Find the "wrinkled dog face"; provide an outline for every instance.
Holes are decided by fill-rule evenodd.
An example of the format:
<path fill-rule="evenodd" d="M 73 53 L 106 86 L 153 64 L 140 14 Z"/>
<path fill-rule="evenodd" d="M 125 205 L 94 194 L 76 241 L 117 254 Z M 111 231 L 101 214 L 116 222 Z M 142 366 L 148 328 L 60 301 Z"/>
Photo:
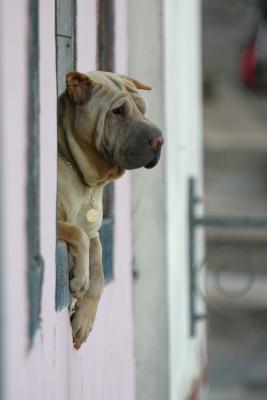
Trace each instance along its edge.
<path fill-rule="evenodd" d="M 157 127 L 145 117 L 146 106 L 137 89 L 144 89 L 149 90 L 150 88 L 135 80 L 125 76 L 121 76 L 110 73 L 98 71 L 87 74 L 87 75 L 76 72 L 72 72 L 67 75 L 67 94 L 73 105 L 75 105 L 74 112 L 74 128 L 75 132 L 81 139 L 94 145 L 99 152 L 113 165 L 119 166 L 124 169 L 133 169 L 142 167 L 151 168 L 155 166 L 159 160 L 161 148 L 163 141 L 162 134 L 158 127 Z"/>

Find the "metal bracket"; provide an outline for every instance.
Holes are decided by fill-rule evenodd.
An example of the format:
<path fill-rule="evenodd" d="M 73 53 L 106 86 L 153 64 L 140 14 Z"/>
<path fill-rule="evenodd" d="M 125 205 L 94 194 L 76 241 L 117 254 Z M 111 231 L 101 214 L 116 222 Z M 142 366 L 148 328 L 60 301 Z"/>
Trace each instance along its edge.
<path fill-rule="evenodd" d="M 241 228 L 267 229 L 267 218 L 239 217 L 198 217 L 196 214 L 196 206 L 202 199 L 197 195 L 196 188 L 196 179 L 192 177 L 189 178 L 188 201 L 189 234 L 188 243 L 189 276 L 189 296 L 190 318 L 190 336 L 192 337 L 196 335 L 196 328 L 197 322 L 207 318 L 206 314 L 199 314 L 197 311 L 197 296 L 198 292 L 197 283 L 196 247 L 196 227 L 202 227 Z"/>
<path fill-rule="evenodd" d="M 196 325 L 199 320 L 203 320 L 207 315 L 201 315 L 197 313 L 197 307 L 196 303 L 197 299 L 197 289 L 196 285 L 197 279 L 197 271 L 195 263 L 196 257 L 195 250 L 196 252 L 196 240 L 195 217 L 195 209 L 198 202 L 199 204 L 200 198 L 196 194 L 196 188 L 195 179 L 191 177 L 189 180 L 188 210 L 189 214 L 189 228 L 188 249 L 189 271 L 189 290 L 190 324 L 190 335 L 191 337 L 195 336 L 196 332 Z"/>

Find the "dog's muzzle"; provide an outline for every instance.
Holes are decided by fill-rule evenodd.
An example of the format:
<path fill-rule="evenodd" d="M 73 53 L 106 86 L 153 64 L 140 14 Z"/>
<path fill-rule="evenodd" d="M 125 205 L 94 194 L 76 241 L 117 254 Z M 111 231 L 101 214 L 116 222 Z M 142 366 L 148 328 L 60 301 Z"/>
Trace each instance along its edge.
<path fill-rule="evenodd" d="M 164 140 L 162 136 L 161 136 L 150 141 L 149 145 L 150 149 L 154 152 L 154 156 L 153 160 L 146 165 L 145 164 L 145 168 L 149 169 L 154 167 L 158 162 L 160 157 L 161 149 L 162 145 L 164 144 Z"/>
<path fill-rule="evenodd" d="M 128 170 L 144 167 L 149 169 L 154 167 L 159 161 L 161 150 L 164 141 L 161 130 L 149 121 L 137 120 L 128 125 L 127 130 L 121 130 L 115 139 L 112 154 L 113 163 L 118 166 Z"/>

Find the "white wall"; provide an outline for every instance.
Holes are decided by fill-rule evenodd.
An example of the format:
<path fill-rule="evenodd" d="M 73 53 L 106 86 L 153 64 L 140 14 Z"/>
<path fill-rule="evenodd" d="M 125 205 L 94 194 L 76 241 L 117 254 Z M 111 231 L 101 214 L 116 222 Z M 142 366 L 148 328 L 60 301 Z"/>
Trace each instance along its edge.
<path fill-rule="evenodd" d="M 135 285 L 136 357 L 137 369 L 137 400 L 144 400 L 150 399 L 157 400 L 168 399 L 169 384 L 168 379 L 168 328 L 167 287 L 166 236 L 165 150 L 158 166 L 151 170 L 138 170 L 132 173 L 132 205 L 134 248 L 134 259 L 133 266 L 138 275 Z M 154 88 L 151 92 L 142 92 L 148 103 L 148 117 L 158 125 L 165 133 L 164 124 L 164 97 L 163 20 L 163 5 L 161 0 L 129 0 L 129 74 Z"/>
<path fill-rule="evenodd" d="M 156 399 L 184 400 L 192 390 L 193 383 L 198 379 L 205 365 L 205 351 L 204 334 L 200 331 L 197 339 L 190 339 L 189 334 L 188 247 L 188 211 L 187 207 L 188 179 L 192 174 L 198 178 L 200 190 L 202 186 L 202 144 L 200 42 L 200 0 L 159 0 L 142 2 L 138 0 L 130 0 L 129 27 L 130 58 L 129 70 L 131 75 L 151 85 L 153 90 L 145 95 L 148 101 L 148 116 L 163 128 L 167 140 L 160 163 L 153 171 L 138 171 L 134 173 L 132 181 L 133 195 L 132 207 L 134 242 L 134 267 L 139 274 L 135 286 L 136 347 L 137 361 L 137 400 Z M 200 236 L 198 246 L 199 258 L 203 253 L 202 238 Z"/>
<path fill-rule="evenodd" d="M 200 45 L 201 47 L 200 21 L 201 15 L 200 0 L 165 0 L 165 100 L 167 141 L 166 152 L 167 208 L 168 221 L 167 240 L 168 246 L 169 324 L 169 339 L 171 399 L 184 399 L 190 389 L 192 382 L 200 373 L 200 369 L 204 367 L 205 359 L 205 347 L 201 337 L 204 335 L 199 332 L 198 338 L 194 340 L 190 339 L 189 334 L 188 259 L 188 206 L 187 202 L 188 188 L 188 177 L 191 175 L 197 177 L 198 187 L 201 193 L 202 181 L 202 131 Z M 198 246 L 199 259 L 203 256 L 202 242 Z"/>
<path fill-rule="evenodd" d="M 55 312 L 55 286 L 56 202 L 57 114 L 55 40 L 55 0 L 40 1 L 40 153 L 41 251 L 45 262 L 40 327 L 34 338 L 32 348 L 28 350 L 28 321 L 26 211 L 27 149 L 27 99 L 28 77 L 27 73 L 28 1 L 24 0 L 9 1 L 5 0 L 1 3 L 0 25 L 2 42 L 0 48 L 1 62 L 1 140 L 3 147 L 1 165 L 3 216 L 3 266 L 2 281 L 4 305 L 0 304 L 4 314 L 0 324 L 3 329 L 4 351 L 3 362 L 5 369 L 3 373 L 5 400 L 27 399 L 58 400 L 72 399 L 83 400 L 135 400 L 135 381 L 133 311 L 132 300 L 130 194 L 129 179 L 127 175 L 116 184 L 115 195 L 115 213 L 116 217 L 114 255 L 114 269 L 115 279 L 107 286 L 101 299 L 94 328 L 88 340 L 78 352 L 73 348 L 68 309 Z M 80 0 L 78 4 L 78 67 L 84 70 L 95 69 L 95 43 L 92 47 L 89 40 L 96 37 L 96 15 L 91 0 Z M 125 55 L 127 48 L 123 48 L 121 54 L 116 54 L 116 61 L 122 71 L 127 73 Z M 124 18 L 126 0 L 117 0 L 121 6 L 117 12 L 117 22 Z M 121 37 L 120 43 L 126 43 L 125 23 L 122 29 L 116 28 Z"/>

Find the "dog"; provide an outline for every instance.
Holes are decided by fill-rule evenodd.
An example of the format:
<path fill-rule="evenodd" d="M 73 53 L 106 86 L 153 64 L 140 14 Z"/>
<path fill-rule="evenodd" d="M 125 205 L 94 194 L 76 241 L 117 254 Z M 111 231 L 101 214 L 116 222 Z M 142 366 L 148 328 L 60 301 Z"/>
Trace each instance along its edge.
<path fill-rule="evenodd" d="M 137 89 L 150 90 L 150 87 L 130 77 L 107 72 L 98 71 L 85 74 L 77 72 L 69 72 L 66 76 L 66 91 L 59 97 L 58 110 L 58 180 L 57 215 L 57 239 L 66 241 L 73 260 L 73 265 L 70 271 L 70 289 L 72 296 L 77 299 L 71 321 L 73 341 L 74 347 L 78 350 L 86 340 L 93 326 L 100 297 L 104 287 L 104 279 L 102 261 L 102 250 L 98 232 L 101 225 L 103 215 L 102 206 L 102 199 L 103 189 L 105 184 L 122 176 L 124 171 L 143 167 L 152 168 L 158 163 L 163 142 L 163 138 L 161 130 L 145 117 L 146 105 Z"/>

